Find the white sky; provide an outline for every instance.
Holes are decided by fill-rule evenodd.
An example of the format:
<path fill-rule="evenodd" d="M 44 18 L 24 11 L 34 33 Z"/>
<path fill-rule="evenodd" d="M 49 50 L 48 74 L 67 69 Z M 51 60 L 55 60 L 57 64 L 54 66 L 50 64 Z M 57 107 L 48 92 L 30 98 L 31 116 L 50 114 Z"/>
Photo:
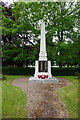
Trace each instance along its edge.
<path fill-rule="evenodd" d="M 66 2 L 64 1 L 69 2 L 71 2 L 71 0 L 2 0 L 0 1 L 7 2 L 10 4 L 14 1 L 18 1 L 16 2 L 21 1 L 29 1 L 27 2 L 31 1 L 35 2 L 39 1 L 44 2 L 42 1 L 47 2 L 54 2 L 59 1 L 57 2 L 61 1 L 59 2 Z M 78 0 L 72 0 L 75 2 L 80 1 Z"/>
<path fill-rule="evenodd" d="M 0 1 L 7 2 L 10 4 L 14 2 L 12 1 L 18 1 L 16 0 L 2 0 Z"/>

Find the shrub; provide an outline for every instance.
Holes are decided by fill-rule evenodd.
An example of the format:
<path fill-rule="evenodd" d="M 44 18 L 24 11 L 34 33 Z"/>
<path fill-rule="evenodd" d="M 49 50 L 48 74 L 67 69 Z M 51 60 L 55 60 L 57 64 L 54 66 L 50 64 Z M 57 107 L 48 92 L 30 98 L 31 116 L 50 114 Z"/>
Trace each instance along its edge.
<path fill-rule="evenodd" d="M 80 72 L 80 68 L 68 67 L 64 68 L 52 68 L 51 71 L 53 76 L 75 76 L 77 71 L 79 74 Z"/>
<path fill-rule="evenodd" d="M 80 69 L 79 67 L 77 71 L 76 72 L 77 77 L 78 75 L 78 79 L 80 79 Z"/>
<path fill-rule="evenodd" d="M 2 70 L 2 74 L 5 75 L 34 75 L 34 68 L 29 68 L 15 67 L 3 67 Z"/>
<path fill-rule="evenodd" d="M 0 78 L 0 80 L 5 80 L 7 78 L 3 75 L 1 75 Z"/>

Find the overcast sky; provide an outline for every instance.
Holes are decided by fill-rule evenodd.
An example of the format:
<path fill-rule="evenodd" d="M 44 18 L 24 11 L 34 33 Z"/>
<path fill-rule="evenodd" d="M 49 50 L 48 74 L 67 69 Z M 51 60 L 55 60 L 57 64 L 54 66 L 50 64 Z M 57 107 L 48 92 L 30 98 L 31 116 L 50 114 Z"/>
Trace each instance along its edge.
<path fill-rule="evenodd" d="M 10 4 L 14 1 L 18 1 L 16 0 L 0 0 L 4 2 L 8 2 Z"/>
<path fill-rule="evenodd" d="M 30 1 L 28 0 L 0 0 L 4 2 L 8 2 L 10 4 L 14 1 Z M 57 2 L 55 1 L 60 1 L 65 2 L 63 1 L 71 2 L 71 0 L 40 0 L 38 1 L 43 1 L 47 2 L 48 1 L 52 1 Z M 78 0 L 72 0 L 75 2 L 80 1 Z M 30 0 L 35 2 L 39 0 Z"/>

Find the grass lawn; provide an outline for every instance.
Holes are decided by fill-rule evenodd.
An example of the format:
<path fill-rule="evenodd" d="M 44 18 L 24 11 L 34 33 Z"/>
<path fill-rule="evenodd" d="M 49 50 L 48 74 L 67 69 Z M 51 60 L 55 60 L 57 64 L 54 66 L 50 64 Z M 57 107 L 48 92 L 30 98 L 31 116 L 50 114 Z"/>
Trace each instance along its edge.
<path fill-rule="evenodd" d="M 2 105 L 2 117 L 5 118 L 26 118 L 27 116 L 27 111 L 25 109 L 26 99 L 26 95 L 25 94 L 21 89 L 11 85 L 12 80 L 13 80 L 17 78 L 24 77 L 26 76 L 6 76 L 6 80 L 3 80 L 2 87 L 2 102 L 3 100 Z"/>
<path fill-rule="evenodd" d="M 27 118 L 27 110 L 25 110 L 26 98 L 26 96 L 24 92 L 19 88 L 11 85 L 12 80 L 17 79 L 15 78 L 25 77 L 27 76 L 6 76 L 6 80 L 3 80 L 2 89 L 3 87 L 2 94 L 2 101 L 3 99 L 2 105 L 3 109 L 2 110 L 3 114 L 3 118 Z M 66 109 L 67 109 L 69 114 L 69 118 L 77 118 L 78 116 L 78 80 L 76 76 L 60 76 L 58 77 L 64 78 L 70 80 L 73 84 L 64 88 L 60 89 L 57 93 L 60 97 L 62 101 L 66 105 Z M 0 95 L 1 93 L 1 80 L 0 82 Z M 1 106 L 1 101 L 0 104 Z"/>
<path fill-rule="evenodd" d="M 2 117 L 2 81 L 0 81 L 0 120 Z"/>
<path fill-rule="evenodd" d="M 69 114 L 69 118 L 78 118 L 78 81 L 77 76 L 59 76 L 59 77 L 67 79 L 73 83 L 73 84 L 64 88 L 60 89 L 57 93 L 60 97 L 62 101 L 62 103 L 63 101 L 66 106 L 66 108 Z"/>

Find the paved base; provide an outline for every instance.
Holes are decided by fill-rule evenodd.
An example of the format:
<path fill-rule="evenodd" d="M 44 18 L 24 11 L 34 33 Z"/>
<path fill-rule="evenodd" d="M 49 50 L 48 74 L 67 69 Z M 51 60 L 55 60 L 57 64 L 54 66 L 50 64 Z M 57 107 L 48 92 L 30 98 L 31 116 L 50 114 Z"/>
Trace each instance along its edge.
<path fill-rule="evenodd" d="M 30 83 L 58 83 L 60 81 L 54 77 L 46 79 L 37 79 L 34 77 L 30 77 L 28 81 Z"/>

